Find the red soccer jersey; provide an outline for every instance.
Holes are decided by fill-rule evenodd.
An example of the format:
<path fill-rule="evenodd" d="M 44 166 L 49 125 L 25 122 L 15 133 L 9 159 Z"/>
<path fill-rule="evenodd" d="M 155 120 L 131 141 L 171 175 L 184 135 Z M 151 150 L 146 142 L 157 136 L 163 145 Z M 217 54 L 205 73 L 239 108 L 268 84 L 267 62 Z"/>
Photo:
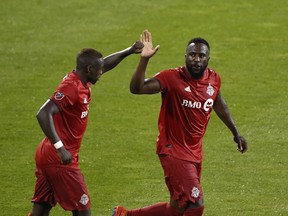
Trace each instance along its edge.
<path fill-rule="evenodd" d="M 159 73 L 154 76 L 161 84 L 162 103 L 158 123 L 159 133 L 157 141 L 157 154 L 168 154 L 180 159 L 186 160 L 199 163 L 203 160 L 202 144 L 202 140 L 206 130 L 213 104 L 220 89 L 221 81 L 220 77 L 216 72 L 209 68 L 206 69 L 202 78 L 198 80 L 193 79 L 185 67 L 180 67 L 174 69 L 166 70 Z"/>
<path fill-rule="evenodd" d="M 72 72 L 65 76 L 63 80 L 54 93 L 50 98 L 58 107 L 61 111 L 53 116 L 54 125 L 58 135 L 67 150 L 71 153 L 73 158 L 72 163 L 68 166 L 77 167 L 78 165 L 78 155 L 82 139 L 85 132 L 88 120 L 88 115 L 89 105 L 91 98 L 90 83 L 86 86 L 83 85 L 79 77 L 74 70 Z M 37 165 L 42 166 L 62 166 L 60 158 L 56 150 L 47 137 L 45 137 L 38 146 L 35 157 Z"/>

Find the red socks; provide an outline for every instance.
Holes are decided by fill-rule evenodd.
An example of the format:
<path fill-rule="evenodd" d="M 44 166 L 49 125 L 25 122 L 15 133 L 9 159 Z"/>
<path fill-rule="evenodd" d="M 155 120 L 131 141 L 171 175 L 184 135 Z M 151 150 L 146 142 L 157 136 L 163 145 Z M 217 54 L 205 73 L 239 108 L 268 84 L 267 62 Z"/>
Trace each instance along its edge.
<path fill-rule="evenodd" d="M 169 216 L 182 216 L 183 214 L 177 209 L 171 207 L 169 203 L 167 203 L 161 202 L 163 203 L 158 203 L 150 206 L 138 209 L 128 211 L 128 216 L 158 216 L 162 215 Z"/>

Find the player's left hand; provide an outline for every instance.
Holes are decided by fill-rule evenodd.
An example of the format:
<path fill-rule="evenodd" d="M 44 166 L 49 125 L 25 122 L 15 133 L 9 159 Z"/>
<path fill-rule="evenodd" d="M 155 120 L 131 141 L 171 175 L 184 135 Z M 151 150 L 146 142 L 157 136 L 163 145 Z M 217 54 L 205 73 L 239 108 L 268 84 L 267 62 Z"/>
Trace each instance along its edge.
<path fill-rule="evenodd" d="M 144 44 L 142 42 L 138 41 L 136 41 L 130 48 L 130 49 L 132 53 L 137 53 L 135 54 L 141 53 L 144 46 Z"/>
<path fill-rule="evenodd" d="M 72 161 L 72 157 L 71 153 L 67 150 L 66 149 L 63 145 L 62 148 L 61 146 L 58 150 L 57 148 L 57 151 L 61 159 L 61 162 L 66 165 L 71 163 Z"/>
<path fill-rule="evenodd" d="M 245 153 L 248 149 L 248 144 L 244 137 L 243 137 L 240 135 L 237 136 L 236 137 L 235 135 L 234 140 L 237 144 L 237 148 L 239 149 L 236 149 L 242 153 Z"/>

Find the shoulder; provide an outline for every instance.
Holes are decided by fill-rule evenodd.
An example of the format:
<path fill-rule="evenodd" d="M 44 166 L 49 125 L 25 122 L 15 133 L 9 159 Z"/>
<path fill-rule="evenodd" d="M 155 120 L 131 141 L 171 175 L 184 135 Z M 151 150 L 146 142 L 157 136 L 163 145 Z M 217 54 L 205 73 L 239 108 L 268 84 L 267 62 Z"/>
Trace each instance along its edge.
<path fill-rule="evenodd" d="M 215 76 L 219 76 L 219 75 L 214 69 L 207 67 L 207 70 L 208 74 Z"/>
<path fill-rule="evenodd" d="M 80 83 L 81 81 L 75 77 L 73 73 L 72 72 L 68 74 L 64 76 L 64 77 L 54 93 L 60 95 L 58 94 L 64 95 L 67 97 L 71 97 L 76 98 L 79 93 L 81 87 Z"/>
<path fill-rule="evenodd" d="M 220 76 L 215 70 L 211 68 L 207 68 L 206 72 L 207 70 L 207 77 L 210 79 L 214 79 L 215 81 L 215 79 L 220 81 L 221 80 Z"/>
<path fill-rule="evenodd" d="M 71 84 L 75 86 L 79 86 L 77 85 L 81 84 L 81 80 L 80 80 L 78 75 L 73 71 L 69 73 L 63 77 L 62 83 L 67 83 Z"/>
<path fill-rule="evenodd" d="M 178 68 L 174 68 L 166 69 L 161 71 L 156 74 L 155 73 L 155 77 L 160 76 L 172 76 L 170 75 L 174 76 L 172 75 L 176 76 L 180 74 L 181 73 L 183 73 L 183 71 L 182 67 L 176 67 Z"/>
<path fill-rule="evenodd" d="M 77 75 L 76 73 L 72 72 L 69 73 L 63 77 L 62 81 L 59 87 L 62 86 L 68 86 L 72 89 L 78 90 L 83 87 L 84 87 L 81 81 Z"/>

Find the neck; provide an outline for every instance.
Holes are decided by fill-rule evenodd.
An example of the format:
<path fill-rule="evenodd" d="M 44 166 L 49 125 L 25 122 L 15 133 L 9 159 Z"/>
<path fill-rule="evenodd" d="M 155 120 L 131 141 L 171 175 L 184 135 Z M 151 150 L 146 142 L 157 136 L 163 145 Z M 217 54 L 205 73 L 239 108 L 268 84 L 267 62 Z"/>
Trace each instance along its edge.
<path fill-rule="evenodd" d="M 87 84 L 87 80 L 85 76 L 83 76 L 83 72 L 80 70 L 76 70 L 75 72 L 79 77 L 83 85 L 86 86 Z"/>

